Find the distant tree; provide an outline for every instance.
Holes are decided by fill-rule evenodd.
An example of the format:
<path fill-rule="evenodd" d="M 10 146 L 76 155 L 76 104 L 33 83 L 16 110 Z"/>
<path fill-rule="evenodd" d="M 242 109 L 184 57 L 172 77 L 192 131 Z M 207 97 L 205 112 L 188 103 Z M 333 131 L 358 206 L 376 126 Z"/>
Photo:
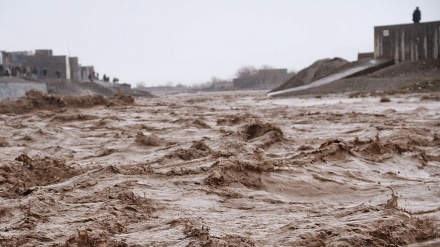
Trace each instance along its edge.
<path fill-rule="evenodd" d="M 142 82 L 138 82 L 136 85 L 137 88 L 145 88 L 146 86 L 145 87 L 145 82 L 141 81 Z"/>
<path fill-rule="evenodd" d="M 186 87 L 184 84 L 180 83 L 178 83 L 175 87 L 179 88 Z"/>
<path fill-rule="evenodd" d="M 220 82 L 223 80 L 215 76 L 214 75 L 211 79 L 211 84 L 215 84 Z"/>
<path fill-rule="evenodd" d="M 253 76 L 257 74 L 257 69 L 255 67 L 251 66 L 245 66 L 243 67 L 238 69 L 236 73 L 236 77 L 238 78 L 249 77 Z"/>
<path fill-rule="evenodd" d="M 263 65 L 261 68 L 261 70 L 266 70 L 273 69 L 275 68 L 269 65 Z"/>

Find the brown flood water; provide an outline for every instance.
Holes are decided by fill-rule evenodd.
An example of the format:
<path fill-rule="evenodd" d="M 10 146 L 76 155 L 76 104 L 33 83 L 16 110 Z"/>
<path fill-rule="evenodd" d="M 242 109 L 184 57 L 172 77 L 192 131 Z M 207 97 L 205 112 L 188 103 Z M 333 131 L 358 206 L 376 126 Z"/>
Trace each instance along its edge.
<path fill-rule="evenodd" d="M 100 105 L 89 108 L 68 108 L 35 111 L 19 114 L 0 114 L 0 246 L 323 246 L 435 246 L 440 243 L 439 237 L 440 185 L 440 101 L 421 99 L 421 95 L 394 95 L 389 102 L 381 102 L 379 97 L 351 98 L 343 94 L 313 98 L 267 98 L 262 91 L 163 95 L 157 98 L 137 98 L 133 105 Z"/>

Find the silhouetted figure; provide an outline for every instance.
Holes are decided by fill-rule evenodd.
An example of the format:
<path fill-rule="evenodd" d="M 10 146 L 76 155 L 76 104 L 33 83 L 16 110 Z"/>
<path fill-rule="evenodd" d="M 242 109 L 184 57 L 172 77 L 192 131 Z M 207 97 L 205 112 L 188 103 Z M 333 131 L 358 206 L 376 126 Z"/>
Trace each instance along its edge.
<path fill-rule="evenodd" d="M 421 12 L 417 6 L 413 13 L 413 22 L 415 23 L 419 23 L 421 19 Z"/>
<path fill-rule="evenodd" d="M 47 73 L 47 69 L 45 68 L 44 67 L 42 73 L 43 71 L 43 78 L 46 78 Z"/>
<path fill-rule="evenodd" d="M 32 71 L 32 75 L 33 79 L 36 79 L 37 77 L 38 71 L 36 67 L 33 67 Z"/>
<path fill-rule="evenodd" d="M 11 76 L 16 77 L 18 72 L 17 71 L 17 67 L 12 67 L 11 72 Z"/>
<path fill-rule="evenodd" d="M 61 77 L 61 72 L 62 71 L 58 70 L 56 72 L 56 77 L 59 78 Z"/>
<path fill-rule="evenodd" d="M 2 77 L 4 73 L 4 71 L 3 73 L 4 68 L 2 64 L 0 64 L 0 77 Z"/>
<path fill-rule="evenodd" d="M 109 82 L 110 81 L 110 77 L 108 77 L 105 73 L 103 76 L 103 81 L 105 82 Z"/>

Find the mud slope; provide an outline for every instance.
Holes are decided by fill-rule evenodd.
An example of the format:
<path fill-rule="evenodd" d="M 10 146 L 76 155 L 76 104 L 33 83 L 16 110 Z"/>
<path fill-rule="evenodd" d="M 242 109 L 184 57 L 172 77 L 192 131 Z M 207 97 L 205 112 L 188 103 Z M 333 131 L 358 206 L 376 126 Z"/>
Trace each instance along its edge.
<path fill-rule="evenodd" d="M 414 86 L 416 90 L 404 91 L 405 93 L 410 92 L 416 92 L 419 84 L 435 84 L 439 81 L 440 75 L 440 63 L 438 59 L 428 59 L 424 60 L 402 62 L 365 75 L 342 79 L 326 84 L 320 86 L 302 90 L 294 91 L 283 96 L 291 96 L 319 94 L 346 93 L 351 92 L 368 93 L 378 91 L 386 91 L 397 90 L 402 91 L 402 89 Z M 271 92 L 300 86 L 308 84 L 324 76 L 335 74 L 341 71 L 358 66 L 367 60 L 361 60 L 352 62 L 348 62 L 338 59 L 325 59 L 318 61 L 301 71 L 294 77 L 278 88 L 271 90 Z M 439 89 L 431 88 L 431 91 Z"/>
<path fill-rule="evenodd" d="M 351 65 L 348 61 L 341 58 L 335 58 L 331 59 L 327 58 L 323 59 L 317 61 L 308 67 L 298 72 L 297 74 L 280 86 L 276 88 L 271 90 L 271 92 L 282 90 L 290 88 L 302 86 L 330 75 L 346 69 L 346 66 Z"/>
<path fill-rule="evenodd" d="M 37 107 L 21 111 L 3 111 L 0 118 L 0 246 L 400 246 L 430 242 L 432 247 L 440 243 L 439 236 L 440 184 L 440 101 L 431 94 L 394 94 L 385 101 L 378 97 L 351 98 L 347 95 L 306 98 L 276 99 L 266 98 L 263 91 L 165 95 L 161 97 L 136 99 L 134 103 L 89 104 L 85 107 L 72 99 L 57 102 L 63 107 Z M 33 96 L 24 102 L 47 104 Z"/>

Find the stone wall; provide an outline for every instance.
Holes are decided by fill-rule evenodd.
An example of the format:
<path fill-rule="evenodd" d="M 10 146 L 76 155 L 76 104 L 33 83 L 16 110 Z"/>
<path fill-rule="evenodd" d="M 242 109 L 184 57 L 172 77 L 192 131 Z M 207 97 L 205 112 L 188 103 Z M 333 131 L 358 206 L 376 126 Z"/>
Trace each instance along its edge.
<path fill-rule="evenodd" d="M 28 90 L 34 89 L 42 92 L 47 93 L 47 88 L 46 83 L 32 82 L 0 82 L 0 100 L 7 99 L 7 98 L 12 99 L 16 99 L 25 95 Z"/>
<path fill-rule="evenodd" d="M 430 22 L 409 24 L 386 26 L 379 26 L 374 28 L 375 59 L 376 58 L 394 59 L 396 63 L 406 61 L 416 61 L 422 59 L 434 58 L 439 59 L 440 35 L 440 21 L 435 22 Z"/>

